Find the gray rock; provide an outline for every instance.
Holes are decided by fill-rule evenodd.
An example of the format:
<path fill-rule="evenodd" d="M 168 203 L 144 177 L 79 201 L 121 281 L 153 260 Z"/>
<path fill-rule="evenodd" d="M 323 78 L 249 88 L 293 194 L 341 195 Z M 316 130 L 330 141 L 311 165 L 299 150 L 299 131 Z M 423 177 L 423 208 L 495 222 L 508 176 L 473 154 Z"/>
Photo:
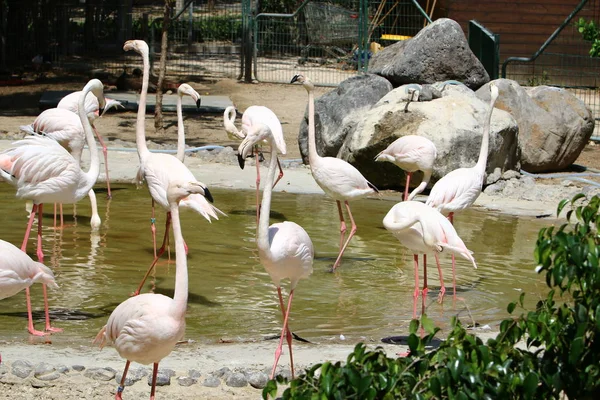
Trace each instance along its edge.
<path fill-rule="evenodd" d="M 43 362 L 35 367 L 34 373 L 34 377 L 40 380 L 45 381 L 49 381 L 54 380 L 60 378 L 61 374 L 59 371 L 56 371 L 55 367 L 47 363 Z"/>
<path fill-rule="evenodd" d="M 513 170 L 507 170 L 509 171 L 505 171 L 502 175 L 502 179 L 505 180 L 515 179 L 519 179 L 521 176 L 520 172 Z"/>
<path fill-rule="evenodd" d="M 203 386 L 210 387 L 219 387 L 221 383 L 220 379 L 216 376 L 212 375 L 208 375 L 204 380 L 202 384 Z"/>
<path fill-rule="evenodd" d="M 427 26 L 411 39 L 400 41 L 385 48 L 373 55 L 369 63 L 369 72 L 377 74 L 389 80 L 395 87 L 410 83 L 431 83 L 452 80 L 460 81 L 472 89 L 477 89 L 490 80 L 489 76 L 484 67 L 470 49 L 462 29 L 458 23 L 450 19 L 440 18 Z"/>
<path fill-rule="evenodd" d="M 35 380 L 35 379 L 30 381 L 30 385 L 34 388 L 38 389 L 41 388 L 45 388 L 51 386 L 53 386 L 45 381 L 39 380 Z"/>
<path fill-rule="evenodd" d="M 346 135 L 350 130 L 342 123 L 347 116 L 363 112 L 368 109 L 392 89 L 392 85 L 385 78 L 372 74 L 354 76 L 345 80 L 335 89 L 315 100 L 315 135 L 318 153 L 322 156 L 336 156 L 345 139 Z M 306 111 L 300 126 L 298 140 L 300 152 L 306 164 L 308 156 L 308 111 Z"/>
<path fill-rule="evenodd" d="M 35 376 L 36 378 L 42 381 L 50 381 L 58 379 L 63 375 L 57 371 L 54 371 L 52 372 L 37 376 Z"/>
<path fill-rule="evenodd" d="M 196 383 L 198 381 L 197 380 L 188 376 L 181 376 L 177 378 L 177 381 L 180 386 L 188 387 Z"/>
<path fill-rule="evenodd" d="M 219 378 L 227 379 L 227 377 L 233 372 L 227 367 L 223 367 L 218 370 L 213 372 L 213 375 Z"/>
<path fill-rule="evenodd" d="M 255 373 L 250 373 L 248 376 L 248 382 L 251 386 L 255 388 L 260 389 L 264 388 L 269 380 L 269 378 L 267 374 L 263 372 L 253 372 Z"/>
<path fill-rule="evenodd" d="M 167 369 L 163 370 L 159 369 L 156 379 L 156 386 L 165 386 L 170 385 L 171 378 L 174 374 L 173 370 Z M 152 374 L 148 374 L 148 385 L 152 385 Z"/>
<path fill-rule="evenodd" d="M 590 110 L 585 103 L 566 90 L 554 87 L 542 86 L 527 88 L 521 87 L 517 82 L 506 79 L 500 79 L 495 81 L 499 89 L 499 97 L 495 107 L 510 113 L 518 123 L 519 129 L 519 135 L 518 140 L 521 153 L 521 167 L 528 172 L 548 172 L 562 170 L 573 163 L 586 145 L 594 130 L 594 119 Z M 485 100 L 489 98 L 489 91 L 486 85 L 477 92 L 478 96 Z"/>
<path fill-rule="evenodd" d="M 502 180 L 497 181 L 497 182 L 487 186 L 484 190 L 483 192 L 486 194 L 491 195 L 496 195 L 502 192 L 504 189 L 506 185 L 506 181 Z"/>
<path fill-rule="evenodd" d="M 5 365 L 0 364 L 0 378 L 1 378 L 9 373 L 9 368 Z"/>
<path fill-rule="evenodd" d="M 108 381 L 112 380 L 115 376 L 115 371 L 111 368 L 99 368 L 90 368 L 85 371 L 84 374 L 85 377 L 95 380 L 104 381 Z"/>
<path fill-rule="evenodd" d="M 54 367 L 57 372 L 64 374 L 68 373 L 70 370 L 66 365 L 62 364 L 58 365 L 57 365 Z"/>
<path fill-rule="evenodd" d="M 226 385 L 232 387 L 244 387 L 248 385 L 248 381 L 243 373 L 238 372 L 234 372 L 227 377 L 226 381 Z"/>
<path fill-rule="evenodd" d="M 16 361 L 12 363 L 12 374 L 18 377 L 23 379 L 28 377 L 34 369 L 34 368 L 33 364 L 27 361 L 21 360 L 16 360 Z"/>
<path fill-rule="evenodd" d="M 501 179 L 502 175 L 501 169 L 497 167 L 494 170 L 492 173 L 487 175 L 485 183 L 487 185 L 493 184 L 494 183 Z"/>
<path fill-rule="evenodd" d="M 138 368 L 129 370 L 127 375 L 125 379 L 124 386 L 130 386 L 139 381 L 144 377 L 150 374 L 150 372 L 147 368 L 139 367 Z M 115 375 L 115 381 L 120 385 L 122 377 L 122 371 L 118 371 Z"/>
<path fill-rule="evenodd" d="M 72 369 L 76 371 L 80 372 L 84 370 L 85 370 L 85 366 L 79 365 L 72 365 Z"/>
<path fill-rule="evenodd" d="M 190 378 L 197 379 L 201 377 L 201 373 L 198 371 L 193 369 L 188 371 L 188 375 Z"/>

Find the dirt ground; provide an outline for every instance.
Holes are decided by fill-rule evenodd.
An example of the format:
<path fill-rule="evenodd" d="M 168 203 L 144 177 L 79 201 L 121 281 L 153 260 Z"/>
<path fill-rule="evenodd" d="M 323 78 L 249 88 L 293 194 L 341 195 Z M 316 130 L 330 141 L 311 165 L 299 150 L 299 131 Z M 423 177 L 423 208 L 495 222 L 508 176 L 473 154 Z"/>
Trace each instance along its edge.
<path fill-rule="evenodd" d="M 301 85 L 286 85 L 261 83 L 248 84 L 229 79 L 224 79 L 214 82 L 187 82 L 202 95 L 220 95 L 229 96 L 241 115 L 246 108 L 252 105 L 263 105 L 272 109 L 279 118 L 283 126 L 288 152 L 285 158 L 292 159 L 300 158 L 297 140 L 300 123 L 303 117 L 307 102 L 307 94 Z M 0 87 L 0 134 L 18 134 L 20 125 L 30 124 L 40 112 L 38 105 L 39 100 L 44 91 L 59 90 L 80 90 L 87 83 L 84 78 L 64 80 L 49 78 L 42 82 L 34 82 L 24 85 L 6 86 Z M 223 129 L 223 116 L 219 114 L 195 114 L 187 113 L 184 117 L 186 124 L 186 144 L 193 147 L 212 144 L 238 147 L 239 142 L 230 140 Z M 96 125 L 103 137 L 111 141 L 117 139 L 135 142 L 135 122 L 136 116 L 134 112 L 114 112 L 110 110 Z M 176 113 L 165 113 L 165 133 L 158 135 L 154 128 L 153 115 L 147 115 L 147 126 L 146 133 L 147 139 L 155 142 L 175 145 L 177 138 L 176 134 L 177 124 Z M 316 98 L 331 90 L 331 88 L 316 88 L 315 92 Z M 105 96 L 110 97 L 111 86 L 107 86 Z M 236 126 L 240 126 L 241 122 L 239 117 L 236 121 Z"/>

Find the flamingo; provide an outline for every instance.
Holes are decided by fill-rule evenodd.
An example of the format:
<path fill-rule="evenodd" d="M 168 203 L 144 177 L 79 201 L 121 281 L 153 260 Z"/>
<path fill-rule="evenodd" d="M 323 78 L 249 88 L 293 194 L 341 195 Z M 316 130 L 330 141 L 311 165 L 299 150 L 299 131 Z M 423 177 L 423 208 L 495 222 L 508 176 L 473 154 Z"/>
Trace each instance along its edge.
<path fill-rule="evenodd" d="M 414 135 L 407 135 L 397 139 L 375 157 L 375 161 L 387 161 L 396 165 L 407 172 L 404 196 L 404 200 L 411 200 L 425 189 L 432 175 L 434 162 L 437 155 L 437 150 L 434 144 L 428 139 L 422 136 Z M 408 195 L 411 175 L 418 170 L 423 171 L 423 177 L 422 182 Z"/>
<path fill-rule="evenodd" d="M 85 197 L 95 183 L 99 174 L 99 159 L 92 129 L 83 107 L 86 94 L 102 88 L 102 83 L 96 79 L 92 79 L 86 84 L 80 97 L 79 117 L 83 126 L 90 149 L 91 157 L 89 172 L 82 171 L 78 161 L 54 139 L 39 135 L 29 136 L 15 143 L 15 147 L 0 153 L 0 175 L 8 182 L 17 188 L 16 197 L 32 201 L 33 207 L 26 230 L 21 250 L 25 251 L 36 212 L 38 217 L 37 253 L 38 261 L 43 262 L 42 239 L 42 226 L 43 204 L 48 202 L 67 203 L 75 203 Z M 46 324 L 46 331 L 62 331 L 57 328 L 52 328 L 47 317 Z M 46 288 L 43 284 L 45 305 L 47 303 Z"/>
<path fill-rule="evenodd" d="M 86 137 L 82 123 L 77 113 L 64 108 L 52 108 L 44 111 L 39 115 L 32 124 L 20 126 L 20 130 L 32 135 L 38 134 L 42 134 L 55 140 L 68 150 L 76 161 L 80 164 L 84 147 L 86 142 Z M 96 231 L 100 228 L 101 222 L 98 211 L 95 193 L 90 188 L 89 196 L 91 203 L 91 211 L 92 215 L 90 223 L 92 230 Z M 91 97 L 99 96 L 103 99 L 103 90 L 95 88 L 96 93 L 90 93 Z M 63 222 L 62 203 L 60 207 L 61 227 Z M 90 96 L 86 96 L 86 104 L 89 103 Z M 81 91 L 75 92 L 81 95 Z M 56 218 L 56 209 L 55 211 L 55 220 Z"/>
<path fill-rule="evenodd" d="M 178 95 L 177 102 L 178 134 L 177 151 L 176 157 L 183 163 L 185 158 L 185 129 L 183 120 L 182 101 L 184 95 L 187 95 L 193 98 L 198 108 L 199 108 L 201 104 L 201 100 L 200 96 L 190 85 L 183 83 L 178 88 L 177 93 Z"/>
<path fill-rule="evenodd" d="M 294 375 L 292 344 L 292 336 L 288 322 L 294 291 L 300 279 L 308 278 L 312 271 L 314 252 L 312 241 L 305 230 L 294 222 L 286 221 L 269 225 L 272 189 L 274 184 L 277 161 L 277 149 L 284 155 L 286 151 L 285 142 L 276 141 L 276 137 L 266 124 L 254 124 L 247 132 L 246 136 L 238 148 L 238 157 L 240 168 L 244 168 L 245 159 L 252 150 L 253 146 L 263 140 L 267 140 L 271 150 L 271 157 L 267 177 L 267 182 L 264 186 L 260 217 L 258 226 L 257 243 L 260 260 L 276 287 L 283 318 L 283 326 L 278 346 L 275 353 L 275 359 L 271 375 L 274 379 L 276 369 L 282 350 L 284 335 L 288 344 L 292 379 Z M 281 280 L 290 278 L 290 291 L 286 310 L 284 306 L 281 288 Z"/>
<path fill-rule="evenodd" d="M 135 51 L 141 55 L 143 60 L 143 81 L 139 101 L 136 126 L 136 137 L 137 149 L 140 161 L 139 175 L 145 179 L 152 199 L 152 211 L 151 228 L 154 246 L 154 257 L 156 261 L 164 252 L 168 242 L 171 214 L 167 196 L 167 189 L 171 180 L 197 182 L 197 180 L 189 169 L 173 155 L 161 153 L 151 153 L 146 145 L 145 132 L 145 124 L 146 102 L 149 78 L 149 51 L 147 43 L 142 40 L 128 40 L 124 45 L 124 51 Z M 207 188 L 204 195 L 193 194 L 181 200 L 180 205 L 186 208 L 190 208 L 199 213 L 210 222 L 212 218 L 218 219 L 218 213 L 225 215 L 222 211 L 210 204 L 214 200 Z M 156 252 L 156 232 L 154 224 L 154 206 L 155 202 L 164 208 L 167 213 L 164 239 L 161 248 Z M 148 270 L 134 295 L 139 294 L 147 277 L 154 267 L 154 262 Z"/>
<path fill-rule="evenodd" d="M 309 119 L 308 128 L 309 159 L 310 169 L 314 179 L 326 194 L 336 200 L 340 222 L 340 252 L 332 268 L 333 272 L 340 265 L 342 256 L 351 239 L 356 232 L 357 228 L 349 206 L 349 200 L 359 199 L 378 192 L 377 188 L 364 177 L 354 166 L 343 160 L 332 157 L 321 157 L 316 150 L 313 83 L 305 76 L 298 74 L 292 78 L 291 83 L 297 82 L 301 83 L 308 93 L 308 115 Z M 351 222 L 351 229 L 348 239 L 344 242 L 346 227 L 341 204 L 343 200 Z"/>
<path fill-rule="evenodd" d="M 53 288 L 58 288 L 53 273 L 48 267 L 41 263 L 32 260 L 31 257 L 12 244 L 0 239 L 0 299 L 10 297 L 25 289 L 28 318 L 28 330 L 31 334 L 38 335 L 45 335 L 45 333 L 34 329 L 32 315 L 29 287 L 35 283 L 42 283 Z M 46 321 L 49 321 L 48 305 L 45 301 L 45 309 Z"/>
<path fill-rule="evenodd" d="M 430 192 L 429 196 L 426 201 L 427 205 L 435 208 L 443 214 L 447 216 L 452 224 L 454 213 L 467 209 L 474 203 L 481 193 L 485 177 L 489 145 L 490 124 L 495 102 L 498 97 L 498 88 L 493 81 L 489 85 L 491 95 L 490 104 L 490 108 L 484 123 L 482 140 L 479 157 L 475 166 L 470 168 L 460 168 L 452 171 L 435 183 Z M 453 289 L 454 297 L 456 299 L 456 289 L 455 260 L 452 256 Z"/>
<path fill-rule="evenodd" d="M 235 125 L 236 109 L 232 106 L 228 106 L 224 112 L 224 126 L 229 138 L 233 140 L 238 139 L 243 140 L 247 135 L 249 130 L 254 126 L 258 124 L 264 124 L 268 126 L 278 146 L 285 145 L 281 124 L 278 118 L 272 110 L 264 106 L 251 106 L 246 109 L 242 116 L 242 127 L 239 131 Z M 257 177 L 256 180 L 256 219 L 258 224 L 260 213 L 259 202 L 260 194 L 260 169 L 258 143 L 254 150 Z M 279 170 L 279 174 L 274 183 L 273 188 L 284 175 L 279 159 L 277 161 Z"/>
<path fill-rule="evenodd" d="M 85 109 L 95 134 L 102 148 L 105 164 L 106 181 L 107 185 L 108 199 L 112 199 L 108 169 L 108 163 L 107 148 L 101 136 L 95 127 L 94 122 L 98 117 L 102 117 L 110 108 L 123 107 L 119 101 L 102 96 L 101 98 L 93 95 L 88 95 L 85 100 Z M 77 91 L 69 94 L 62 98 L 57 105 L 56 109 L 65 109 L 77 114 L 78 112 L 78 99 L 82 91 Z"/>
<path fill-rule="evenodd" d="M 383 219 L 383 224 L 405 247 L 414 252 L 415 289 L 413 295 L 413 318 L 416 318 L 416 304 L 419 292 L 418 253 L 434 252 L 436 254 L 443 251 L 449 252 L 453 255 L 458 255 L 472 262 L 475 269 L 477 266 L 471 252 L 458 235 L 452 224 L 437 210 L 417 201 L 402 201 L 393 206 Z M 426 268 L 424 274 L 424 284 L 422 292 L 422 312 L 424 312 L 426 295 L 428 290 Z M 439 293 L 442 298 L 444 293 Z M 436 256 L 439 270 L 439 262 Z"/>
<path fill-rule="evenodd" d="M 153 363 L 152 387 L 150 399 L 154 399 L 157 373 L 159 362 L 171 352 L 177 343 L 185 334 L 185 317 L 188 295 L 188 281 L 187 260 L 180 222 L 178 202 L 187 196 L 194 195 L 202 196 L 208 193 L 205 186 L 194 180 L 189 182 L 172 180 L 167 190 L 167 194 L 171 215 L 176 252 L 176 271 L 174 297 L 172 298 L 160 294 L 148 293 L 129 298 L 117 306 L 111 314 L 108 321 L 95 338 L 94 343 L 99 343 L 101 348 L 105 345 L 106 341 L 113 343 L 119 355 L 127 360 L 119 387 L 115 399 L 121 399 L 129 366 L 132 360 L 145 365 Z"/>

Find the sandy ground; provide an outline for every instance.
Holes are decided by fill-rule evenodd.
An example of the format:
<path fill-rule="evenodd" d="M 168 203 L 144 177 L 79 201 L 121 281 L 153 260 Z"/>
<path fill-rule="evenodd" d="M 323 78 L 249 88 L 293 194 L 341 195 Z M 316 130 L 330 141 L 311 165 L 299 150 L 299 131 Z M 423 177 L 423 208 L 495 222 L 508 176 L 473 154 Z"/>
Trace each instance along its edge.
<path fill-rule="evenodd" d="M 91 379 L 72 369 L 72 365 L 82 365 L 87 369 L 99 366 L 122 370 L 123 362 L 112 348 L 90 352 L 88 348 L 59 348 L 47 345 L 28 345 L 18 340 L 2 338 L 5 342 L 0 342 L 3 365 L 0 365 L 0 399 L 103 399 L 113 395 L 117 386 L 115 380 L 101 381 Z M 202 386 L 202 378 L 225 366 L 235 370 L 265 371 L 271 367 L 275 342 L 208 345 L 186 344 L 178 347 L 160 366 L 176 371 L 170 386 L 158 387 L 157 398 L 186 399 L 260 399 L 260 390 L 249 387 L 235 388 L 228 386 L 224 379 L 216 389 Z M 190 83 L 203 95 L 228 95 L 241 112 L 251 105 L 259 104 L 268 106 L 279 116 L 286 134 L 288 153 L 284 158 L 285 174 L 283 182 L 275 189 L 290 192 L 323 193 L 311 177 L 309 169 L 295 162 L 300 156 L 296 139 L 299 126 L 306 106 L 307 96 L 302 86 L 265 84 L 245 84 L 225 79 L 218 82 Z M 44 90 L 81 89 L 84 81 L 71 82 L 51 82 L 0 88 L 0 140 L 0 150 L 8 147 L 22 125 L 31 123 L 39 111 L 37 103 Z M 538 192 L 538 198 L 526 193 L 524 188 L 513 196 L 493 196 L 482 194 L 475 205 L 499 212 L 520 215 L 553 216 L 557 201 L 578 188 L 579 183 L 566 185 L 562 179 L 545 180 L 546 185 L 535 184 L 528 192 Z M 133 182 L 138 164 L 137 153 L 114 149 L 130 146 L 135 134 L 135 114 L 131 112 L 110 113 L 95 124 L 109 141 L 109 164 L 111 168 L 111 181 Z M 186 158 L 186 164 L 211 187 L 250 189 L 254 187 L 253 174 L 240 174 L 232 150 L 220 159 L 205 154 Z M 222 130 L 222 115 L 187 115 L 186 120 L 187 144 L 192 147 L 212 144 L 237 147 L 238 143 L 230 141 Z M 295 361 L 300 368 L 326 360 L 344 360 L 356 343 L 295 344 Z M 35 365 L 44 362 L 54 365 L 65 365 L 70 369 L 57 380 L 42 381 L 32 376 L 25 379 L 18 378 L 9 372 L 11 363 L 18 359 L 28 360 Z M 165 114 L 166 135 L 155 135 L 151 116 L 147 120 L 147 135 L 149 140 L 174 148 L 176 140 L 176 114 Z M 588 167 L 600 168 L 600 146 L 589 145 L 576 162 Z M 124 391 L 124 398 L 143 398 L 148 396 L 149 388 L 144 378 Z M 202 374 L 197 383 L 189 387 L 179 385 L 176 377 L 187 376 L 190 369 L 197 369 Z M 390 356 L 402 350 L 402 346 L 383 345 Z M 399 193 L 387 192 L 381 196 L 400 199 Z M 289 363 L 285 352 L 280 363 L 285 369 Z M 317 97 L 327 92 L 332 88 L 317 88 Z M 106 179 L 102 172 L 100 180 Z"/>

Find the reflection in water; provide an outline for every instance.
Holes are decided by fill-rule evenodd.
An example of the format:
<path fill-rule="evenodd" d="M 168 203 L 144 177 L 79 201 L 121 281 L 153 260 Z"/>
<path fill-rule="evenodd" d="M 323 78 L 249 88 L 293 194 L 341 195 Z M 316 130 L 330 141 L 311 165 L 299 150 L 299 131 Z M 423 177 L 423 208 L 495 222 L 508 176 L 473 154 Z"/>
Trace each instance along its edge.
<path fill-rule="evenodd" d="M 300 283 L 290 321 L 292 331 L 312 342 L 343 334 L 350 340 L 359 340 L 364 337 L 378 340 L 383 337 L 406 334 L 412 311 L 412 256 L 382 225 L 383 217 L 395 202 L 381 199 L 364 199 L 353 203 L 354 216 L 359 229 L 345 254 L 341 268 L 333 274 L 328 272 L 339 250 L 339 228 L 335 203 L 325 196 L 274 193 L 271 221 L 291 220 L 303 226 L 311 237 L 316 251 L 313 275 Z M 103 218 L 101 230 L 91 234 L 89 202 L 79 202 L 76 221 L 67 214 L 64 230 L 54 230 L 51 226 L 51 214 L 44 214 L 44 251 L 48 254 L 47 263 L 54 271 L 60 288 L 49 292 L 51 310 L 65 332 L 52 336 L 52 341 L 83 341 L 87 344 L 106 322 L 110 312 L 133 292 L 152 259 L 152 245 L 150 227 L 150 198 L 146 190 L 125 186 L 116 191 L 111 202 L 99 196 L 99 211 Z M 255 339 L 280 333 L 281 319 L 275 288 L 260 263 L 254 241 L 256 232 L 254 191 L 211 189 L 217 206 L 229 216 L 210 223 L 191 211 L 182 210 L 182 229 L 189 248 L 188 262 L 190 291 L 187 319 L 187 337 L 198 341 L 213 341 L 220 338 Z M 432 263 L 429 276 L 430 289 L 426 310 L 441 328 L 447 327 L 451 316 L 458 315 L 468 324 L 472 318 L 482 324 L 492 324 L 506 317 L 505 305 L 526 291 L 526 304 L 531 308 L 546 290 L 545 283 L 533 270 L 533 250 L 538 230 L 549 223 L 529 218 L 519 218 L 471 210 L 456 216 L 456 229 L 469 248 L 474 251 L 479 268 L 475 271 L 470 263 L 457 259 L 457 280 L 459 295 L 466 301 L 453 307 L 450 295 L 443 306 L 436 303 L 438 275 Z M 14 198 L 14 188 L 0 184 L 0 203 L 4 206 L 0 218 L 0 238 L 19 245 L 28 219 L 22 203 Z M 2 300 L 0 315 L 0 338 L 27 337 L 24 293 Z M 154 283 L 156 292 L 171 296 L 174 288 L 175 263 L 162 262 L 157 266 Z M 34 309 L 41 308 L 41 288 L 33 286 Z M 450 258 L 441 254 L 443 272 L 450 277 Z M 157 235 L 163 235 L 164 213 L 157 213 Z"/>

